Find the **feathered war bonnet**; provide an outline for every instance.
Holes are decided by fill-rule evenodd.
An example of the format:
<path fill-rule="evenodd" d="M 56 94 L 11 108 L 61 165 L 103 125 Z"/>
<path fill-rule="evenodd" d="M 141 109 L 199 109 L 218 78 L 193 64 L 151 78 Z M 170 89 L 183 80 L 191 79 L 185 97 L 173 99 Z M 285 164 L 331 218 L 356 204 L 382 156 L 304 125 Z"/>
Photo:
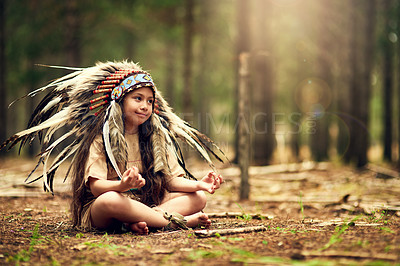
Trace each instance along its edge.
<path fill-rule="evenodd" d="M 8 146 L 8 150 L 19 143 L 23 146 L 38 137 L 41 144 L 41 150 L 37 165 L 29 175 L 26 182 L 40 164 L 43 164 L 43 174 L 29 183 L 43 178 L 45 190 L 53 193 L 53 182 L 55 174 L 60 165 L 68 159 L 73 158 L 65 179 L 69 175 L 70 169 L 77 157 L 77 153 L 87 140 L 88 135 L 98 134 L 99 128 L 102 132 L 105 153 L 112 166 L 121 178 L 121 172 L 118 166 L 126 154 L 121 155 L 121 151 L 126 151 L 126 142 L 115 140 L 112 136 L 113 126 L 121 131 L 121 124 L 115 115 L 118 102 L 129 92 L 140 87 L 151 87 L 155 96 L 155 102 L 152 115 L 149 119 L 153 130 L 151 138 L 154 162 L 154 172 L 161 172 L 165 174 L 170 172 L 166 154 L 174 154 L 178 162 L 189 176 L 194 177 L 186 170 L 178 139 L 182 140 L 198 151 L 215 171 L 214 165 L 209 156 L 209 152 L 222 163 L 223 152 L 206 136 L 194 128 L 175 114 L 157 89 L 150 75 L 141 69 L 139 65 L 131 62 L 116 62 L 98 63 L 93 67 L 74 69 L 75 71 L 56 80 L 26 95 L 32 98 L 42 91 L 49 91 L 37 106 L 30 118 L 27 129 L 17 133 L 3 143 L 0 149 Z M 61 143 L 63 148 L 56 156 L 53 161 L 49 163 L 50 156 Z M 56 131 L 64 132 L 60 137 L 55 135 Z"/>

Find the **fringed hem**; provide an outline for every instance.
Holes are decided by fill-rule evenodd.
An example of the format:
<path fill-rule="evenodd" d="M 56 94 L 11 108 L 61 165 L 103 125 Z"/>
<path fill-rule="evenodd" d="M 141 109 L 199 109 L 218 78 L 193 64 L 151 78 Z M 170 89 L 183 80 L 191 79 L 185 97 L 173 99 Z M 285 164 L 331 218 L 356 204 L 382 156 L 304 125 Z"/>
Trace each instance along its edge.
<path fill-rule="evenodd" d="M 94 229 L 92 225 L 91 218 L 91 209 L 95 200 L 96 199 L 93 199 L 87 203 L 83 208 L 83 210 L 81 216 L 81 222 L 79 226 L 79 229 L 86 231 L 90 231 L 90 230 Z"/>

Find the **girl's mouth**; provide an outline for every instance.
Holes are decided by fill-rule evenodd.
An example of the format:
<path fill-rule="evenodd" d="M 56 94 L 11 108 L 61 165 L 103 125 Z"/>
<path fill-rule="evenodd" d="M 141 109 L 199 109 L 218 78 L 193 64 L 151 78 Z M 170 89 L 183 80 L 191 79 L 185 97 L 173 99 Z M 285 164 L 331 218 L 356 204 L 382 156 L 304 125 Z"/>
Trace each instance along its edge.
<path fill-rule="evenodd" d="M 136 113 L 139 117 L 143 117 L 143 118 L 147 117 L 147 114 L 145 113 Z"/>

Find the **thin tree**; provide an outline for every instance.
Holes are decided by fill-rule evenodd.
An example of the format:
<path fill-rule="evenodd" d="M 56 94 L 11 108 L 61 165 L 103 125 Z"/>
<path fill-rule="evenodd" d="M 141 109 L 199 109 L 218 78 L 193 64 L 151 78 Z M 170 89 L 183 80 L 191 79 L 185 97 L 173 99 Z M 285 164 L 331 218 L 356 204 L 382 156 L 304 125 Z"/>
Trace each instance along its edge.
<path fill-rule="evenodd" d="M 5 10 L 6 6 L 6 0 L 0 0 L 0 124 L 2 125 L 0 128 L 0 141 L 4 141 L 7 137 L 7 109 L 6 100 L 7 96 L 6 89 L 6 66 L 5 45 L 5 40 L 6 36 L 5 32 L 6 18 L 5 19 L 6 14 Z M 6 153 L 3 150 L 0 154 L 2 156 Z"/>
<path fill-rule="evenodd" d="M 236 161 L 238 162 L 241 172 L 241 179 L 239 197 L 242 200 L 249 198 L 250 190 L 248 169 L 250 162 L 250 140 L 249 117 L 249 82 L 249 65 L 250 43 L 250 28 L 249 13 L 250 9 L 248 0 L 238 0 L 237 5 L 237 24 L 238 34 L 236 42 L 237 48 L 237 58 L 235 71 L 237 74 L 237 81 L 236 99 L 237 123 L 238 127 L 236 131 L 236 141 L 235 145 L 236 151 Z"/>
<path fill-rule="evenodd" d="M 177 52 L 176 41 L 177 37 L 174 28 L 178 26 L 177 17 L 177 6 L 173 5 L 167 8 L 168 13 L 164 17 L 164 21 L 168 29 L 165 30 L 166 48 L 166 62 L 165 81 L 166 97 L 171 106 L 175 106 L 176 101 L 175 97 L 176 79 L 172 73 L 176 73 L 177 69 L 176 68 Z"/>
<path fill-rule="evenodd" d="M 398 159 L 397 168 L 400 169 L 400 114 L 398 117 L 398 122 L 397 120 L 398 126 L 397 124 L 398 130 L 397 142 L 398 146 Z M 400 1 L 398 0 L 396 2 L 397 6 L 396 7 L 397 21 L 397 25 L 400 25 Z M 397 87 L 397 105 L 399 109 L 400 103 L 400 82 L 398 82 Z M 398 43 L 397 46 L 397 57 L 400 58 L 400 46 Z M 400 64 L 398 61 L 397 68 L 397 73 L 400 73 Z M 398 26 L 397 29 L 397 36 L 400 36 L 400 30 Z"/>
<path fill-rule="evenodd" d="M 390 23 L 392 19 L 391 15 L 393 6 L 392 1 L 383 1 L 382 4 L 384 20 L 384 27 L 382 39 L 383 65 L 382 71 L 383 79 L 383 110 L 384 108 L 383 117 L 383 123 L 384 127 L 383 138 L 383 149 L 384 147 L 383 155 L 384 159 L 390 162 L 392 159 L 392 141 L 393 101 L 393 82 L 394 78 L 393 67 L 394 47 L 392 42 L 390 41 L 389 36 L 391 29 Z"/>
<path fill-rule="evenodd" d="M 269 25 L 272 12 L 272 6 L 269 1 L 261 0 L 257 0 L 254 5 L 255 9 L 255 17 L 254 52 L 252 56 L 253 82 L 252 99 L 252 116 L 251 120 L 252 140 L 252 160 L 254 164 L 264 165 L 269 163 L 273 153 L 275 145 L 275 137 L 273 115 L 273 87 L 274 81 L 273 76 L 273 55 L 271 41 L 271 31 Z"/>
<path fill-rule="evenodd" d="M 337 124 L 339 129 L 337 139 L 336 147 L 339 158 L 342 158 L 348 148 L 349 142 L 349 134 L 347 125 L 351 123 L 349 118 L 350 111 L 350 107 L 352 104 L 350 96 L 350 90 L 351 70 L 354 69 L 353 63 L 350 56 L 355 56 L 355 52 L 356 46 L 350 46 L 351 41 L 354 36 L 353 31 L 349 30 L 343 32 L 341 27 L 338 32 L 336 47 L 337 60 L 335 61 L 338 75 L 334 78 L 336 82 L 335 91 L 336 108 L 338 116 Z M 342 26 L 351 30 L 355 23 L 355 18 L 353 14 L 350 1 L 338 2 L 336 8 L 342 11 L 338 20 L 342 21 Z"/>
<path fill-rule="evenodd" d="M 236 13 L 237 32 L 236 43 L 236 52 L 235 59 L 236 57 L 234 68 L 234 72 L 237 74 L 236 79 L 237 80 L 236 84 L 239 84 L 239 80 L 240 78 L 238 74 L 238 70 L 240 66 L 239 61 L 239 56 L 244 53 L 249 53 L 250 51 L 250 5 L 248 0 L 237 0 Z M 235 144 L 234 142 L 235 150 L 235 157 L 233 161 L 237 164 L 239 155 L 239 136 L 237 133 L 235 136 Z M 235 92 L 235 97 L 236 101 L 235 108 L 236 117 L 239 113 L 238 109 L 239 95 L 238 85 L 236 85 Z M 233 123 L 236 124 L 237 120 Z"/>
<path fill-rule="evenodd" d="M 81 32 L 80 28 L 81 23 L 78 5 L 78 0 L 70 0 L 65 2 L 65 40 L 66 62 L 68 66 L 76 66 L 80 67 L 81 57 L 81 42 L 80 44 L 81 36 Z"/>
<path fill-rule="evenodd" d="M 216 8 L 217 2 L 210 0 L 202 0 L 200 3 L 200 17 L 202 18 L 202 22 L 199 26 L 200 44 L 200 54 L 198 60 L 199 69 L 196 80 L 196 84 L 195 91 L 197 101 L 196 102 L 196 111 L 199 115 L 195 117 L 198 119 L 197 123 L 197 127 L 203 132 L 209 135 L 212 133 L 207 129 L 209 129 L 207 121 L 207 111 L 210 107 L 210 99 L 207 97 L 208 95 L 207 89 L 210 84 L 208 84 L 209 78 L 211 73 L 200 70 L 204 69 L 213 64 L 212 60 L 214 60 L 212 51 L 210 51 L 210 43 L 212 40 L 212 26 L 215 22 L 213 19 L 213 12 Z"/>
<path fill-rule="evenodd" d="M 349 125 L 350 133 L 350 141 L 349 148 L 346 154 L 346 160 L 349 162 L 355 161 L 357 167 L 364 167 L 368 162 L 367 154 L 369 146 L 369 115 L 371 88 L 371 74 L 374 60 L 374 44 L 375 36 L 374 32 L 376 20 L 376 5 L 375 0 L 355 0 L 351 3 L 354 16 L 354 26 L 352 30 L 353 37 L 351 50 L 353 55 L 352 62 L 352 68 L 353 74 L 351 78 L 351 102 L 353 103 L 351 107 L 351 115 L 352 119 Z M 361 13 L 357 15 L 358 9 Z M 361 46 L 361 50 L 356 48 Z"/>
<path fill-rule="evenodd" d="M 326 1 L 319 5 L 319 17 L 320 21 L 328 21 L 325 23 L 316 24 L 316 31 L 319 43 L 317 53 L 318 53 L 317 60 L 317 76 L 322 80 L 314 85 L 316 91 L 314 96 L 319 98 L 318 101 L 319 105 L 315 106 L 313 110 L 313 118 L 315 121 L 315 132 L 311 136 L 310 145 L 313 159 L 317 161 L 328 160 L 328 150 L 330 141 L 329 136 L 329 116 L 325 115 L 328 112 L 331 99 L 326 99 L 332 96 L 331 90 L 332 84 L 332 74 L 331 69 L 332 63 L 331 51 L 333 50 L 334 40 L 334 34 L 329 26 L 329 22 L 333 21 L 332 17 L 333 1 Z"/>
<path fill-rule="evenodd" d="M 238 162 L 241 173 L 241 178 L 239 196 L 239 200 L 245 200 L 249 199 L 250 192 L 249 177 L 250 153 L 251 155 L 250 146 L 249 122 L 250 116 L 250 97 L 248 92 L 250 88 L 249 87 L 249 78 L 250 74 L 249 63 L 249 53 L 242 53 L 239 57 L 239 63 L 240 61 L 238 72 L 239 72 L 238 113 L 238 133 L 239 145 Z"/>
<path fill-rule="evenodd" d="M 183 112 L 188 115 L 192 110 L 192 75 L 193 53 L 193 47 L 194 21 L 194 14 L 193 16 L 194 8 L 194 0 L 185 0 L 185 6 L 184 29 L 184 35 L 183 58 Z"/>
<path fill-rule="evenodd" d="M 361 95 L 361 102 L 359 110 L 360 114 L 360 120 L 367 130 L 360 128 L 358 133 L 357 158 L 357 167 L 364 167 L 368 162 L 368 156 L 367 156 L 370 143 L 370 136 L 369 132 L 370 120 L 370 102 L 372 87 L 371 83 L 372 75 L 372 71 L 374 63 L 375 36 L 376 14 L 376 0 L 363 1 L 365 4 L 364 18 L 363 41 L 365 45 L 363 50 L 364 64 L 363 73 L 362 71 L 361 79 L 364 91 Z M 354 101 L 355 104 L 358 101 Z"/>

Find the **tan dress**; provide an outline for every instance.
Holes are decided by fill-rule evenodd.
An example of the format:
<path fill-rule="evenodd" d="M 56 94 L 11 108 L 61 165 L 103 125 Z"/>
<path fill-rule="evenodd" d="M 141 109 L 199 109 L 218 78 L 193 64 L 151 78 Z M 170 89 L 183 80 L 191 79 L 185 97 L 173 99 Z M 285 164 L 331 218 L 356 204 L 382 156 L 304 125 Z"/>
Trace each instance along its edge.
<path fill-rule="evenodd" d="M 81 227 L 84 229 L 91 229 L 90 210 L 96 198 L 90 191 L 89 184 L 89 177 L 108 180 L 118 180 L 118 176 L 114 169 L 107 167 L 106 156 L 104 150 L 102 135 L 96 137 L 91 145 L 89 152 L 89 156 L 87 160 L 85 172 L 85 183 L 87 190 L 87 200 L 82 212 Z M 134 166 L 139 169 L 139 174 L 143 170 L 141 157 L 139 149 L 139 138 L 138 134 L 127 134 L 125 137 L 128 148 L 128 158 L 127 167 L 129 168 Z M 171 175 L 168 179 L 179 176 L 183 176 L 185 173 L 183 169 L 179 165 L 176 160 L 172 160 L 170 156 L 168 156 L 168 163 L 171 171 Z M 133 198 L 132 193 L 123 193 L 127 196 Z M 122 175 L 123 171 L 121 171 Z"/>

